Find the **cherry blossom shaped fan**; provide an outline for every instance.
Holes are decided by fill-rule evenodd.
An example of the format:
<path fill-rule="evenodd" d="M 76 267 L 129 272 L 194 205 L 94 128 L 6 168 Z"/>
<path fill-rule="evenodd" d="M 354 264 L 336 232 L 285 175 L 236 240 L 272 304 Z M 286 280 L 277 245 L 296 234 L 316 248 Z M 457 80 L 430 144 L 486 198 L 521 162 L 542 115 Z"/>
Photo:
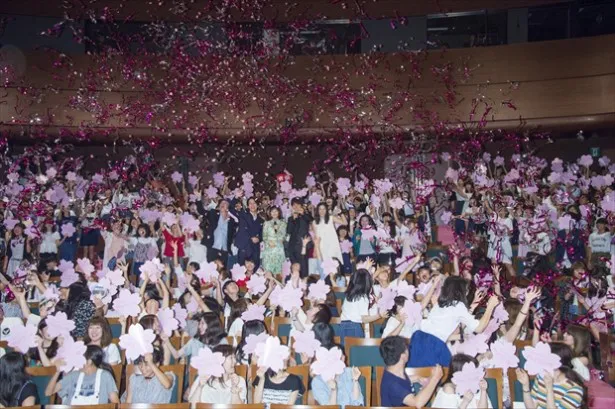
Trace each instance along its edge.
<path fill-rule="evenodd" d="M 561 365 L 561 360 L 559 356 L 551 352 L 551 349 L 548 343 L 539 342 L 535 347 L 528 346 L 523 349 L 522 354 L 526 360 L 524 368 L 528 373 L 530 375 L 536 375 L 553 374 L 555 370 L 559 369 Z"/>
<path fill-rule="evenodd" d="M 25 355 L 31 348 L 36 348 L 36 337 L 38 330 L 37 326 L 33 325 L 25 325 L 18 323 L 12 326 L 9 335 L 6 337 L 7 345 L 12 348 Z"/>
<path fill-rule="evenodd" d="M 75 329 L 75 322 L 68 319 L 66 313 L 62 312 L 58 312 L 53 315 L 49 315 L 46 319 L 47 325 L 47 332 L 50 338 L 62 337 L 66 339 L 71 337 L 70 333 Z"/>
<path fill-rule="evenodd" d="M 279 338 L 271 336 L 268 336 L 265 342 L 257 344 L 254 353 L 258 358 L 257 363 L 258 367 L 271 369 L 272 371 L 277 372 L 285 367 L 285 363 L 289 356 L 290 352 L 288 347 L 281 344 Z"/>
<path fill-rule="evenodd" d="M 150 329 L 145 330 L 140 324 L 135 324 L 130 327 L 127 334 L 121 335 L 119 343 L 120 347 L 126 351 L 126 358 L 129 360 L 134 361 L 141 356 L 153 352 L 153 343 L 157 335 Z"/>
<path fill-rule="evenodd" d="M 67 373 L 71 371 L 78 370 L 84 367 L 87 361 L 85 355 L 87 348 L 83 341 L 74 341 L 71 336 L 64 339 L 62 346 L 59 347 L 55 358 L 62 360 L 63 364 L 60 368 L 61 372 Z"/>
<path fill-rule="evenodd" d="M 325 382 L 332 380 L 338 375 L 342 374 L 346 366 L 343 360 L 343 355 L 341 349 L 335 347 L 328 349 L 321 347 L 316 352 L 316 358 L 310 367 L 313 374 L 321 376 Z"/>
<path fill-rule="evenodd" d="M 199 350 L 198 354 L 191 359 L 190 366 L 197 369 L 199 376 L 204 377 L 221 377 L 225 372 L 223 365 L 224 365 L 225 357 L 221 352 L 213 352 L 209 347 L 204 347 Z"/>
<path fill-rule="evenodd" d="M 263 293 L 267 290 L 266 281 L 265 277 L 259 274 L 252 274 L 249 280 L 246 284 L 247 289 L 249 294 L 253 296 L 258 295 Z"/>
<path fill-rule="evenodd" d="M 462 370 L 454 373 L 452 377 L 452 382 L 456 387 L 456 393 L 463 396 L 466 392 L 477 393 L 480 389 L 480 382 L 484 377 L 485 373 L 483 368 L 477 367 L 472 362 L 468 362 L 463 365 Z"/>
<path fill-rule="evenodd" d="M 293 336 L 294 340 L 293 348 L 295 353 L 304 354 L 311 359 L 315 355 L 317 350 L 320 348 L 321 344 L 315 337 L 314 331 L 309 330 L 303 331 L 305 332 L 296 331 Z"/>
<path fill-rule="evenodd" d="M 246 311 L 242 313 L 241 318 L 244 322 L 252 321 L 253 320 L 264 321 L 266 309 L 266 307 L 260 305 L 252 304 L 247 307 Z"/>
<path fill-rule="evenodd" d="M 308 299 L 314 301 L 325 301 L 328 294 L 331 290 L 330 286 L 326 284 L 324 280 L 320 280 L 315 283 L 309 285 L 309 292 L 307 296 Z"/>

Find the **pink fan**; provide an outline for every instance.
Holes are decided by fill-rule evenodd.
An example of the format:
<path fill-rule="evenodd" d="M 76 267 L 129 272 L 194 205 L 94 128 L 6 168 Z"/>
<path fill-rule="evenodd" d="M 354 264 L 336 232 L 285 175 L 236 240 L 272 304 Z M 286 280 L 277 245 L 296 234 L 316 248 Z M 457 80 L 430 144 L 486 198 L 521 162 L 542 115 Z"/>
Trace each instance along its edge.
<path fill-rule="evenodd" d="M 449 180 L 454 183 L 455 183 L 458 181 L 459 177 L 459 173 L 458 171 L 453 169 L 454 168 L 448 168 L 445 174 L 445 178 Z"/>
<path fill-rule="evenodd" d="M 340 246 L 342 253 L 350 253 L 350 252 L 352 248 L 353 247 L 351 242 L 348 240 L 344 240 L 340 242 Z"/>
<path fill-rule="evenodd" d="M 113 170 L 108 175 L 108 177 L 109 179 L 114 181 L 119 179 L 119 175 L 117 171 Z"/>
<path fill-rule="evenodd" d="M 199 306 L 195 299 L 193 297 L 190 302 L 186 305 L 186 309 L 188 312 L 189 313 L 195 313 L 198 311 L 199 307 Z"/>
<path fill-rule="evenodd" d="M 570 215 L 565 215 L 558 218 L 558 229 L 561 230 L 567 230 L 571 228 L 571 225 L 572 219 Z"/>
<path fill-rule="evenodd" d="M 259 274 L 252 274 L 249 281 L 246 284 L 249 294 L 253 296 L 258 295 L 265 292 L 267 288 L 266 283 L 266 278 Z"/>
<path fill-rule="evenodd" d="M 379 312 L 384 312 L 390 310 L 395 305 L 395 301 L 396 293 L 394 289 L 390 288 L 384 288 L 381 293 L 381 297 L 378 299 L 377 304 Z"/>
<path fill-rule="evenodd" d="M 265 332 L 257 335 L 251 334 L 246 337 L 246 343 L 244 349 L 243 349 L 246 354 L 250 354 L 254 353 L 256 349 L 259 344 L 264 344 L 270 336 Z"/>
<path fill-rule="evenodd" d="M 280 187 L 280 192 L 284 193 L 288 193 L 292 188 L 292 184 L 287 181 L 282 181 L 280 184 L 279 189 Z"/>
<path fill-rule="evenodd" d="M 519 359 L 516 354 L 516 348 L 513 344 L 502 339 L 499 340 L 491 344 L 491 347 L 490 347 L 493 357 L 490 361 L 491 365 L 496 368 L 502 368 L 506 372 L 508 368 L 518 368 Z"/>
<path fill-rule="evenodd" d="M 73 224 L 71 223 L 66 223 L 62 225 L 61 230 L 61 234 L 65 237 L 72 237 L 76 231 L 76 230 Z"/>
<path fill-rule="evenodd" d="M 99 184 L 102 184 L 104 179 L 103 175 L 99 173 L 97 173 L 92 176 L 92 182 Z"/>
<path fill-rule="evenodd" d="M 308 200 L 309 198 L 310 203 L 315 207 L 322 201 L 322 197 L 319 193 L 315 192 L 314 192 L 310 194 Z"/>
<path fill-rule="evenodd" d="M 500 328 L 500 324 L 497 320 L 492 318 L 489 322 L 485 329 L 483 333 L 489 337 L 496 331 Z"/>
<path fill-rule="evenodd" d="M 591 155 L 583 155 L 577 160 L 578 164 L 584 167 L 589 168 L 593 163 L 593 159 Z"/>
<path fill-rule="evenodd" d="M 47 300 L 52 300 L 57 301 L 60 299 L 60 295 L 57 289 L 57 287 L 50 285 L 51 286 L 47 287 L 41 298 Z"/>
<path fill-rule="evenodd" d="M 180 304 L 176 302 L 171 309 L 173 310 L 175 318 L 178 322 L 179 327 L 180 329 L 184 329 L 186 327 L 187 323 L 188 314 L 186 309 L 182 308 Z"/>
<path fill-rule="evenodd" d="M 161 327 L 164 332 L 167 336 L 171 337 L 174 331 L 178 329 L 179 323 L 175 316 L 174 312 L 169 308 L 164 308 L 159 310 L 157 316 Z"/>
<path fill-rule="evenodd" d="M 505 159 L 501 156 L 496 156 L 494 160 L 493 161 L 494 165 L 499 166 L 503 166 L 505 162 Z"/>
<path fill-rule="evenodd" d="M 231 270 L 232 279 L 235 281 L 242 281 L 246 279 L 246 271 L 247 271 L 245 267 L 238 264 L 234 264 Z"/>
<path fill-rule="evenodd" d="M 225 177 L 223 172 L 218 172 L 214 174 L 213 177 L 214 186 L 219 187 L 220 187 L 224 184 L 225 180 Z"/>
<path fill-rule="evenodd" d="M 468 362 L 463 365 L 462 370 L 454 373 L 452 377 L 452 382 L 456 387 L 456 393 L 463 396 L 466 392 L 477 393 L 480 389 L 480 382 L 484 377 L 484 368 L 477 368 L 472 362 Z"/>
<path fill-rule="evenodd" d="M 414 302 L 409 299 L 405 301 L 403 309 L 407 316 L 406 325 L 415 325 L 421 322 L 422 318 L 422 307 L 420 303 Z"/>
<path fill-rule="evenodd" d="M 487 352 L 488 348 L 488 344 L 487 343 L 490 338 L 483 333 L 478 334 L 473 334 L 467 337 L 463 343 L 459 344 L 457 351 L 459 353 L 463 353 L 474 357 L 479 354 Z"/>
<path fill-rule="evenodd" d="M 176 171 L 171 174 L 171 178 L 174 183 L 179 183 L 182 181 L 183 177 L 181 173 L 177 171 Z"/>
<path fill-rule="evenodd" d="M 534 347 L 525 347 L 522 352 L 522 354 L 526 360 L 524 369 L 528 372 L 529 375 L 543 375 L 547 373 L 551 374 L 561 366 L 561 360 L 559 356 L 552 353 L 549 344 L 540 342 Z"/>
<path fill-rule="evenodd" d="M 330 286 L 326 284 L 324 280 L 320 280 L 314 283 L 309 286 L 309 292 L 307 296 L 308 299 L 312 300 L 325 301 L 328 293 L 330 292 Z"/>
<path fill-rule="evenodd" d="M 351 183 L 350 179 L 346 178 L 338 178 L 336 183 L 338 195 L 343 197 L 348 196 L 350 187 L 351 187 Z"/>
<path fill-rule="evenodd" d="M 80 280 L 79 274 L 75 273 L 75 269 L 73 267 L 73 262 L 61 260 L 58 269 L 62 274 L 60 283 L 60 287 L 70 287 L 71 284 L 75 283 Z"/>
<path fill-rule="evenodd" d="M 414 294 L 415 294 L 417 290 L 415 286 L 409 284 L 405 281 L 400 281 L 396 289 L 397 296 L 402 296 L 406 298 L 408 300 L 414 300 Z"/>
<path fill-rule="evenodd" d="M 188 181 L 190 185 L 195 186 L 197 185 L 198 181 L 198 177 L 195 175 L 191 175 L 188 177 Z"/>
<path fill-rule="evenodd" d="M 198 220 L 193 216 L 189 213 L 185 212 L 180 216 L 180 224 L 181 224 L 184 231 L 188 233 L 193 233 L 199 230 L 200 229 L 200 225 Z"/>
<path fill-rule="evenodd" d="M 58 312 L 53 315 L 49 315 L 46 320 L 47 324 L 47 328 L 48 334 L 50 338 L 62 337 L 66 339 L 71 337 L 70 333 L 75 329 L 75 324 L 73 320 L 69 320 L 64 312 Z"/>
<path fill-rule="evenodd" d="M 600 203 L 601 208 L 606 212 L 614 212 L 615 214 L 615 192 L 610 192 L 609 194 L 605 195 L 603 199 Z"/>
<path fill-rule="evenodd" d="M 320 348 L 321 344 L 315 337 L 314 331 L 308 330 L 302 332 L 298 331 L 294 332 L 293 337 L 295 341 L 293 345 L 294 351 L 300 354 L 304 354 L 310 358 L 314 356 L 317 350 Z"/>
<path fill-rule="evenodd" d="M 164 212 L 161 220 L 162 222 L 163 223 L 170 227 L 171 226 L 177 223 L 177 219 L 176 215 L 170 212 Z"/>
<path fill-rule="evenodd" d="M 310 368 L 314 375 L 320 375 L 326 382 L 334 379 L 338 375 L 342 374 L 345 368 L 342 352 L 338 347 L 334 347 L 328 350 L 326 348 L 320 347 L 316 352 L 316 360 L 311 364 Z"/>
<path fill-rule="evenodd" d="M 12 326 L 9 334 L 6 339 L 8 346 L 24 354 L 26 354 L 30 348 L 35 348 L 36 344 L 35 337 L 37 334 L 38 328 L 34 325 L 25 325 L 18 323 Z"/>
<path fill-rule="evenodd" d="M 285 363 L 289 356 L 290 352 L 288 347 L 280 344 L 279 338 L 271 336 L 268 336 L 266 342 L 257 344 L 254 353 L 258 358 L 257 365 L 261 368 L 268 368 L 275 372 L 279 371 L 285 367 Z"/>
<path fill-rule="evenodd" d="M 328 275 L 337 271 L 337 267 L 338 267 L 337 263 L 331 258 L 325 258 L 321 264 L 321 267 L 325 275 Z"/>
<path fill-rule="evenodd" d="M 221 352 L 212 352 L 210 348 L 206 347 L 200 349 L 198 355 L 191 358 L 190 366 L 198 370 L 199 376 L 206 377 L 221 377 L 225 372 L 223 365 L 225 360 L 225 358 Z"/>
<path fill-rule="evenodd" d="M 241 318 L 244 322 L 255 320 L 264 321 L 266 309 L 266 307 L 260 305 L 252 304 L 248 306 L 246 311 L 242 313 Z"/>
<path fill-rule="evenodd" d="M 95 267 L 91 264 L 90 260 L 86 258 L 80 258 L 82 259 L 77 259 L 77 267 L 79 272 L 83 273 L 86 278 L 90 278 L 92 273 L 95 271 Z"/>
<path fill-rule="evenodd" d="M 147 260 L 140 268 L 140 272 L 148 276 L 149 280 L 155 283 L 161 278 L 161 274 L 164 270 L 164 266 L 157 257 L 152 260 Z"/>
<path fill-rule="evenodd" d="M 206 190 L 205 193 L 207 198 L 211 199 L 215 199 L 216 198 L 218 194 L 218 190 L 214 187 L 213 186 L 209 186 Z"/>
<path fill-rule="evenodd" d="M 9 230 L 13 230 L 13 229 L 19 222 L 19 221 L 15 219 L 9 218 L 4 221 L 4 224 L 8 231 Z"/>
<path fill-rule="evenodd" d="M 448 161 L 452 158 L 451 157 L 450 153 L 446 152 L 443 152 L 440 156 L 443 161 Z"/>
<path fill-rule="evenodd" d="M 291 265 L 292 263 L 290 261 L 286 260 L 282 265 L 282 276 L 284 279 L 290 275 L 291 273 Z"/>
<path fill-rule="evenodd" d="M 500 302 L 496 307 L 493 313 L 492 317 L 500 323 L 502 323 L 508 321 L 509 317 L 509 315 L 504 306 L 502 302 Z"/>
<path fill-rule="evenodd" d="M 315 177 L 311 175 L 308 175 L 305 182 L 307 187 L 310 188 L 316 185 Z"/>
<path fill-rule="evenodd" d="M 404 203 L 403 199 L 399 198 L 394 198 L 390 200 L 389 199 L 389 204 L 392 209 L 394 209 L 398 210 L 403 208 L 404 204 Z"/>
<path fill-rule="evenodd" d="M 113 310 L 119 314 L 124 317 L 134 316 L 138 316 L 141 311 L 140 305 L 141 298 L 138 293 L 133 293 L 128 289 L 123 289 L 119 291 L 119 296 L 114 300 L 113 305 Z"/>
<path fill-rule="evenodd" d="M 66 373 L 75 370 L 81 369 L 86 363 L 85 355 L 87 348 L 83 341 L 75 341 L 70 337 L 64 339 L 62 346 L 57 350 L 56 358 L 65 362 L 60 369 L 61 371 Z"/>
<path fill-rule="evenodd" d="M 105 278 L 109 279 L 111 285 L 117 287 L 121 286 L 125 284 L 125 279 L 121 270 L 117 269 L 110 271 L 105 275 Z"/>
<path fill-rule="evenodd" d="M 130 327 L 127 334 L 121 335 L 119 343 L 120 347 L 126 351 L 126 358 L 131 361 L 135 360 L 140 356 L 153 352 L 153 348 L 152 344 L 156 337 L 152 329 L 145 330 L 140 324 L 135 324 Z"/>
<path fill-rule="evenodd" d="M 445 225 L 448 225 L 452 219 L 452 213 L 448 211 L 445 211 L 441 213 L 440 218 L 441 222 Z"/>
<path fill-rule="evenodd" d="M 291 312 L 295 308 L 301 308 L 303 304 L 302 300 L 303 294 L 301 288 L 293 288 L 292 285 L 287 285 L 279 292 L 279 296 L 277 301 L 277 305 L 281 307 L 285 312 Z"/>
<path fill-rule="evenodd" d="M 216 266 L 215 262 L 201 264 L 201 268 L 194 273 L 198 278 L 204 282 L 212 282 L 219 279 L 219 273 Z"/>

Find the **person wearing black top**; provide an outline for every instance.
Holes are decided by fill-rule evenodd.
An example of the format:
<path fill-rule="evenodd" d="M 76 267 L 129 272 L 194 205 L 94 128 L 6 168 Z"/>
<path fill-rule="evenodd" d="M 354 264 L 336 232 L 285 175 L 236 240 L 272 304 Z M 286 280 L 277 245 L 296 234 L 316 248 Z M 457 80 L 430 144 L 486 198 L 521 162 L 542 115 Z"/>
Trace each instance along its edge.
<path fill-rule="evenodd" d="M 39 403 L 39 398 L 36 386 L 26 372 L 26 361 L 23 354 L 16 352 L 9 352 L 0 359 L 0 407 L 22 407 L 33 406 Z"/>
<path fill-rule="evenodd" d="M 299 263 L 301 267 L 300 274 L 303 279 L 309 275 L 308 267 L 308 260 L 307 253 L 303 251 L 303 241 L 304 237 L 309 237 L 309 230 L 310 222 L 309 217 L 304 213 L 304 209 L 302 203 L 299 199 L 295 198 L 291 202 L 292 214 L 287 223 L 288 249 L 288 256 L 292 264 L 293 263 Z"/>

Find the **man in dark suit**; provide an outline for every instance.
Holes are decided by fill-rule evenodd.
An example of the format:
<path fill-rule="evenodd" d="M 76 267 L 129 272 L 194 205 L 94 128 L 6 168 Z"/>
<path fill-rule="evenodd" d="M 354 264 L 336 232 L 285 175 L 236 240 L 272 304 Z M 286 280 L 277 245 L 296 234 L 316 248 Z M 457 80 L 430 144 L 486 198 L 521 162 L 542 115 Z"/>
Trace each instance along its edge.
<path fill-rule="evenodd" d="M 204 215 L 207 220 L 207 225 L 205 237 L 205 244 L 207 247 L 207 258 L 208 263 L 220 258 L 226 267 L 228 256 L 234 238 L 237 225 L 237 220 L 229 211 L 229 202 L 223 198 L 219 203 L 218 210 L 212 209 L 206 212 L 200 202 L 199 212 Z"/>
<path fill-rule="evenodd" d="M 292 215 L 288 220 L 287 225 L 288 247 L 288 256 L 292 264 L 293 263 L 299 263 L 301 267 L 300 274 L 302 278 L 307 277 L 309 272 L 308 267 L 307 247 L 304 246 L 303 241 L 304 237 L 310 237 L 309 232 L 310 220 L 308 215 L 304 214 L 304 208 L 302 202 L 297 198 L 293 198 L 291 202 Z"/>
<path fill-rule="evenodd" d="M 254 261 L 255 265 L 255 271 L 260 266 L 260 243 L 262 240 L 262 231 L 264 220 L 258 215 L 258 205 L 255 198 L 251 198 L 247 200 L 248 211 L 243 210 L 238 212 L 237 216 L 238 220 L 238 227 L 234 245 L 238 248 L 238 264 L 243 265 L 246 259 L 250 259 Z"/>

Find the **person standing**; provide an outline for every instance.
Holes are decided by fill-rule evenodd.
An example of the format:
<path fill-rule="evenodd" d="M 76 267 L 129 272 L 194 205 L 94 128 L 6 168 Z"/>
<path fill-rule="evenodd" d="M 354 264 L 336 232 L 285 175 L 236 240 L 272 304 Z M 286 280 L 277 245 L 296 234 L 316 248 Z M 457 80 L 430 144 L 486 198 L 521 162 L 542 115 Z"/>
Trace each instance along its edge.
<path fill-rule="evenodd" d="M 280 219 L 282 213 L 278 207 L 271 207 L 269 210 L 269 220 L 264 223 L 263 230 L 263 239 L 264 245 L 262 255 L 262 262 L 264 270 L 276 275 L 282 273 L 282 265 L 285 259 L 284 246 L 284 240 L 286 235 L 287 223 Z"/>
<path fill-rule="evenodd" d="M 234 244 L 238 249 L 238 263 L 243 266 L 247 258 L 253 260 L 256 264 L 255 269 L 258 269 L 260 261 L 260 244 L 262 237 L 263 226 L 264 220 L 258 215 L 258 205 L 255 198 L 251 198 L 247 200 L 248 211 L 242 210 L 238 212 L 238 226 Z"/>
<path fill-rule="evenodd" d="M 207 261 L 210 262 L 220 259 L 226 265 L 228 260 L 228 256 L 233 240 L 237 224 L 236 219 L 233 218 L 229 212 L 229 202 L 223 198 L 218 205 L 218 210 L 212 209 L 205 213 L 205 209 L 201 208 L 201 214 L 205 215 L 207 219 L 207 226 L 205 238 L 205 244 L 207 248 Z"/>
<path fill-rule="evenodd" d="M 307 254 L 304 250 L 304 238 L 309 236 L 309 230 L 310 222 L 308 216 L 304 213 L 304 209 L 302 203 L 298 198 L 294 198 L 291 202 L 292 216 L 289 218 L 287 226 L 288 256 L 291 262 L 300 264 L 300 274 L 302 278 L 307 277 L 308 273 L 308 261 Z"/>

